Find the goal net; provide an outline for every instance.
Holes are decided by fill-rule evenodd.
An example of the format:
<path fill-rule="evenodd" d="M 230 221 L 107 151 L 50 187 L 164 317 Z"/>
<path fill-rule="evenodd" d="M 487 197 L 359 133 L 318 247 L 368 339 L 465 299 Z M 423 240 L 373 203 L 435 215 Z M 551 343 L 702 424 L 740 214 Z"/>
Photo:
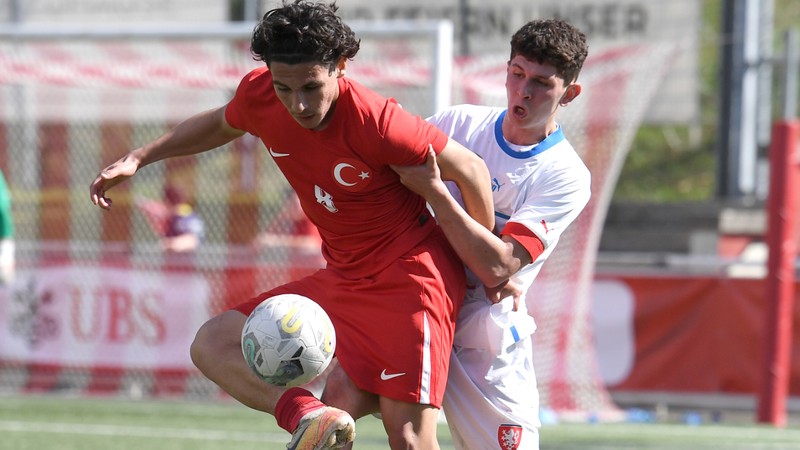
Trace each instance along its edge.
<path fill-rule="evenodd" d="M 312 272 L 322 265 L 318 238 L 301 217 L 288 185 L 257 139 L 247 135 L 222 148 L 195 157 L 170 160 L 149 166 L 110 193 L 114 207 L 106 213 L 90 204 L 87 187 L 101 169 L 128 151 L 153 139 L 192 114 L 227 103 L 244 73 L 260 65 L 248 51 L 252 24 L 198 28 L 156 28 L 0 27 L 0 136 L 0 164 L 11 190 L 16 227 L 17 273 L 14 283 L 0 290 L 0 390 L 27 391 L 69 390 L 78 392 L 200 396 L 217 395 L 217 389 L 194 369 L 187 352 L 197 329 L 209 317 L 268 288 Z M 386 95 L 395 97 L 408 109 L 426 116 L 449 103 L 452 56 L 452 24 L 440 21 L 419 23 L 397 22 L 350 24 L 362 40 L 361 53 L 350 63 L 348 75 Z M 166 213 L 164 193 L 167 186 L 181 189 L 204 224 L 203 243 L 192 253 L 165 252 L 161 243 Z"/>
<path fill-rule="evenodd" d="M 191 114 L 226 103 L 244 73 L 258 65 L 249 54 L 249 28 L 136 34 L 130 31 L 98 33 L 22 34 L 0 41 L 0 164 L 11 189 L 17 234 L 17 278 L 0 293 L 0 391 L 66 391 L 204 397 L 220 395 L 218 389 L 194 369 L 187 352 L 196 329 L 210 316 L 272 286 L 313 271 L 321 264 L 318 248 L 297 237 L 303 233 L 288 186 L 257 140 L 247 135 L 222 148 L 195 157 L 170 160 L 151 165 L 112 191 L 113 209 L 105 213 L 88 201 L 88 186 L 99 170 L 129 150 L 150 141 Z M 565 133 L 587 163 L 593 175 L 593 199 L 546 264 L 527 301 L 540 327 L 535 336 L 535 358 L 543 405 L 568 419 L 616 412 L 601 381 L 594 354 L 590 315 L 590 289 L 600 234 L 613 187 L 632 138 L 666 68 L 680 49 L 665 42 L 592 53 L 581 75 L 584 93 L 560 114 Z M 362 50 L 347 70 L 349 76 L 385 95 L 395 97 L 407 109 L 423 116 L 451 103 L 505 104 L 505 54 L 452 60 L 452 30 L 447 23 L 362 24 L 352 27 L 362 39 Z M 164 218 L 163 190 L 167 185 L 181 187 L 205 225 L 202 245 L 191 253 L 166 253 L 159 244 Z"/>

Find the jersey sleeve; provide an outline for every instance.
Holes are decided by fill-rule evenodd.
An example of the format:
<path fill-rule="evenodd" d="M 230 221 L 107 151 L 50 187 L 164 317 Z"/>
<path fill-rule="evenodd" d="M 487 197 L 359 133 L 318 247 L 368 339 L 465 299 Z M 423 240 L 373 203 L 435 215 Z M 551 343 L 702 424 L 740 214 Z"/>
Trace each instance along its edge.
<path fill-rule="evenodd" d="M 447 135 L 420 117 L 412 114 L 392 101 L 388 101 L 379 122 L 379 131 L 383 133 L 386 159 L 386 164 L 403 165 L 418 165 L 424 163 L 427 156 L 428 145 L 432 145 L 437 156 L 445 147 L 449 139 Z"/>
<path fill-rule="evenodd" d="M 451 136 L 455 133 L 457 120 L 456 117 L 458 111 L 455 107 L 450 107 L 438 112 L 433 115 L 426 118 L 427 122 L 435 126 L 449 136 Z"/>
<path fill-rule="evenodd" d="M 514 212 L 499 234 L 511 236 L 525 247 L 534 259 L 545 249 L 556 243 L 563 232 L 577 217 L 587 204 L 591 195 L 590 175 L 587 169 L 577 171 L 576 167 L 548 171 L 548 176 L 537 181 L 536 186 L 529 190 L 522 207 Z"/>
<path fill-rule="evenodd" d="M 527 250 L 533 262 L 536 258 L 544 252 L 544 243 L 532 230 L 521 224 L 514 222 L 508 222 L 501 233 L 501 235 L 509 236 L 521 244 Z"/>
<path fill-rule="evenodd" d="M 247 113 L 247 101 L 250 97 L 248 94 L 254 77 L 264 69 L 255 69 L 242 78 L 233 97 L 225 108 L 225 119 L 229 125 L 236 129 L 248 132 L 255 135 L 254 130 L 250 124 Z"/>

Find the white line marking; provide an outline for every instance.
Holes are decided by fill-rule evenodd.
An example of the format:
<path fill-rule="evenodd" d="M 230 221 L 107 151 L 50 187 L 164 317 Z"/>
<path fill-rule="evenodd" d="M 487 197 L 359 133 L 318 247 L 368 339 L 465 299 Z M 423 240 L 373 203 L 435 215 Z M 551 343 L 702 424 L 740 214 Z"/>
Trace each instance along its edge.
<path fill-rule="evenodd" d="M 127 436 L 215 441 L 267 442 L 284 443 L 290 439 L 289 434 L 283 435 L 271 433 L 257 433 L 229 430 L 218 430 L 183 428 L 167 428 L 94 424 L 10 421 L 0 420 L 0 430 L 13 432 L 73 434 L 115 436 Z"/>

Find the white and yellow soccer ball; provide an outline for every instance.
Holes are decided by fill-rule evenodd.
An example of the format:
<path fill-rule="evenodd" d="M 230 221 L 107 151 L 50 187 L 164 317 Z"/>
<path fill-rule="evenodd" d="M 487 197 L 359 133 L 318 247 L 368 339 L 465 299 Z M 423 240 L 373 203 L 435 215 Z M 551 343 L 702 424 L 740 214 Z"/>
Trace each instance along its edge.
<path fill-rule="evenodd" d="M 332 360 L 336 343 L 335 332 L 332 322 L 324 310 L 314 301 L 304 296 L 293 294 L 282 294 L 267 299 L 257 306 L 247 319 L 242 331 L 241 341 L 244 358 L 253 372 L 266 382 L 277 386 L 294 387 L 308 383 L 324 371 Z"/>

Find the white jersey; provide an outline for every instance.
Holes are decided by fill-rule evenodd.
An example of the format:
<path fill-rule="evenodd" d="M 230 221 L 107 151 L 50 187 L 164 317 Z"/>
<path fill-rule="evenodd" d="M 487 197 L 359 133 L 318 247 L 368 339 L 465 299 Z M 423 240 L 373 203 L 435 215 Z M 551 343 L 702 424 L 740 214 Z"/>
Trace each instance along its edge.
<path fill-rule="evenodd" d="M 500 449 L 505 450 L 538 449 L 538 393 L 532 361 L 531 335 L 537 326 L 522 300 L 518 311 L 512 311 L 510 298 L 491 306 L 476 277 L 470 276 L 470 283 L 478 287 L 469 290 L 457 324 L 449 379 L 443 407 L 457 447 L 461 449 Z M 588 202 L 591 194 L 591 178 L 588 169 L 565 137 L 561 127 L 536 145 L 519 147 L 505 140 L 502 133 L 502 122 L 506 112 L 505 108 L 468 105 L 459 105 L 445 110 L 427 119 L 452 138 L 477 154 L 485 161 L 491 177 L 496 224 L 496 229 L 502 234 L 508 223 L 523 225 L 541 240 L 545 250 L 534 261 L 515 274 L 514 281 L 526 292 L 555 248 L 562 233 L 575 219 Z M 461 201 L 461 196 L 453 183 L 448 185 L 455 198 Z"/>
<path fill-rule="evenodd" d="M 527 289 L 540 271 L 544 262 L 554 249 L 563 231 L 571 224 L 587 203 L 591 194 L 590 173 L 581 159 L 566 139 L 561 127 L 535 146 L 522 147 L 509 143 L 503 138 L 501 124 L 506 112 L 504 108 L 469 105 L 460 105 L 446 110 L 428 119 L 453 139 L 479 155 L 485 162 L 490 172 L 497 230 L 501 232 L 508 222 L 522 224 L 532 231 L 543 243 L 544 251 L 541 256 L 518 272 L 515 278 Z M 451 192 L 461 201 L 460 195 L 454 184 L 450 183 Z"/>

